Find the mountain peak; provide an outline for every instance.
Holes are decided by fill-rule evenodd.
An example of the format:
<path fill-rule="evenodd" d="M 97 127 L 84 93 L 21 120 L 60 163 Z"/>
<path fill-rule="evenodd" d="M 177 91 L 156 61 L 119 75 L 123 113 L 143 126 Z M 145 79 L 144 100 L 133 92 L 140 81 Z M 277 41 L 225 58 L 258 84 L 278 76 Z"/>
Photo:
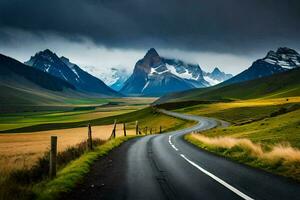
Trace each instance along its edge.
<path fill-rule="evenodd" d="M 53 55 L 54 54 L 51 50 L 47 49 L 46 49 L 43 51 L 38 52 L 38 54 L 42 54 Z"/>
<path fill-rule="evenodd" d="M 286 47 L 279 47 L 276 52 L 278 54 L 292 54 L 299 55 L 298 52 L 293 49 Z"/>
<path fill-rule="evenodd" d="M 65 62 L 70 62 L 69 58 L 67 58 L 63 56 L 60 57 L 60 58 L 63 62 L 67 61 Z"/>
<path fill-rule="evenodd" d="M 147 53 L 146 52 L 145 58 L 150 57 L 158 57 L 159 55 L 155 49 L 154 48 L 150 48 Z"/>
<path fill-rule="evenodd" d="M 264 61 L 270 64 L 276 65 L 280 66 L 284 68 L 291 69 L 296 67 L 300 67 L 300 56 L 298 52 L 292 49 L 285 47 L 279 47 L 276 52 L 271 50 L 271 51 L 268 52 L 266 57 L 262 59 Z"/>
<path fill-rule="evenodd" d="M 213 71 L 212 70 L 212 74 L 214 74 L 219 73 L 217 74 L 222 73 L 218 67 L 215 67 Z"/>

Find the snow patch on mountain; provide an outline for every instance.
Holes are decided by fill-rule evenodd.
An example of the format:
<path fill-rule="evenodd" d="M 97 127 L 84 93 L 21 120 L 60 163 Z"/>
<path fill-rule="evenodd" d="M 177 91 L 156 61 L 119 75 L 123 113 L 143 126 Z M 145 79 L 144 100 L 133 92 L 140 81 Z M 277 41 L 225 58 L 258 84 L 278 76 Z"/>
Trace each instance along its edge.
<path fill-rule="evenodd" d="M 204 78 L 210 85 L 211 86 L 216 85 L 222 82 L 220 81 L 219 81 L 210 77 L 211 76 L 204 76 Z"/>
<path fill-rule="evenodd" d="M 192 73 L 188 71 L 185 69 L 184 68 L 182 72 L 181 70 L 181 73 L 177 71 L 176 67 L 174 65 L 166 64 L 167 69 L 173 74 L 181 78 L 186 79 L 197 80 L 197 79 L 199 75 L 197 77 L 193 77 Z"/>

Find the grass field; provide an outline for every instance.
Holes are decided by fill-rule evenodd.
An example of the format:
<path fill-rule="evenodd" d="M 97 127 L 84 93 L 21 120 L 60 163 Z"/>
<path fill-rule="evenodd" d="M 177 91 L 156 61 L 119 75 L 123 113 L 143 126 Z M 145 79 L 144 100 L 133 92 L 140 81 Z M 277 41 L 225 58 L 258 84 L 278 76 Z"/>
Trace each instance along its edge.
<path fill-rule="evenodd" d="M 138 110 L 144 108 L 155 100 L 152 98 L 120 98 L 118 99 L 78 99 L 68 100 L 71 105 L 69 108 L 65 108 L 62 110 L 42 111 L 30 112 L 13 113 L 5 114 L 0 114 L 0 131 L 11 130 L 24 127 L 28 127 L 36 125 L 56 123 L 67 123 L 85 121 L 118 115 Z"/>
<path fill-rule="evenodd" d="M 270 114 L 284 107 L 288 107 L 300 104 L 300 97 L 291 97 L 287 98 L 262 99 L 241 100 L 229 102 L 212 103 L 206 104 L 201 104 L 189 107 L 178 109 L 175 111 L 186 113 L 198 115 L 203 116 L 214 117 L 236 124 L 244 123 L 262 119 L 262 118 L 269 117 Z"/>

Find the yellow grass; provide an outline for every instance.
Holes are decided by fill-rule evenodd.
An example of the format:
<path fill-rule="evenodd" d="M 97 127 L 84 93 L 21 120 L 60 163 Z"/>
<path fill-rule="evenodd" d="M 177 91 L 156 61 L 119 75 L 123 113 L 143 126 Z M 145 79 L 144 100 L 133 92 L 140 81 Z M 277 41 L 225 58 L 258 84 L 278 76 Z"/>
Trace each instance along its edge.
<path fill-rule="evenodd" d="M 272 146 L 270 150 L 264 150 L 261 144 L 256 144 L 251 141 L 252 140 L 247 139 L 243 139 L 228 137 L 208 137 L 198 134 L 191 134 L 192 138 L 198 140 L 206 145 L 219 148 L 228 148 L 230 149 L 236 146 L 240 147 L 249 151 L 250 154 L 255 157 L 271 162 L 276 162 L 280 160 L 284 162 L 300 162 L 300 150 L 292 147 L 287 143 L 285 144 L 277 144 L 273 146 Z"/>
<path fill-rule="evenodd" d="M 14 169 L 19 169 L 32 166 L 41 155 L 49 148 L 50 136 L 54 135 L 58 136 L 58 151 L 64 151 L 67 147 L 75 145 L 87 139 L 87 127 L 82 127 L 80 128 L 74 128 L 59 130 L 42 131 L 33 133 L 4 134 L 0 134 L 0 173 L 7 173 Z M 112 125 L 107 125 L 103 126 L 96 126 L 92 127 L 93 138 L 97 138 L 105 140 L 109 138 L 111 134 L 112 130 Z M 122 124 L 117 124 L 117 136 L 123 136 L 123 128 Z M 135 130 L 127 130 L 127 134 L 130 135 L 135 134 Z"/>

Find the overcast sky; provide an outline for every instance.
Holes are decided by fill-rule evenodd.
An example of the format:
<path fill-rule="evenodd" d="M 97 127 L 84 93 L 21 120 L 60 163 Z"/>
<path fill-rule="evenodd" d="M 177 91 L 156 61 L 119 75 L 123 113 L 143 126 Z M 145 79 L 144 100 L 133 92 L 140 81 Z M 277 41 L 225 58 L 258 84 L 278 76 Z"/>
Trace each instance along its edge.
<path fill-rule="evenodd" d="M 112 67 L 124 67 L 131 71 L 136 61 L 144 56 L 147 50 L 152 47 L 156 48 L 160 55 L 182 59 L 189 62 L 198 63 L 203 69 L 208 71 L 217 66 L 227 72 L 235 74 L 250 66 L 254 60 L 263 57 L 271 49 L 275 50 L 280 46 L 286 46 L 300 51 L 300 0 L 211 0 L 205 1 L 199 0 L 79 0 L 0 0 L 0 53 L 16 58 L 21 61 L 27 60 L 38 51 L 48 48 L 60 56 L 64 55 L 82 67 L 96 68 L 95 75 Z"/>

